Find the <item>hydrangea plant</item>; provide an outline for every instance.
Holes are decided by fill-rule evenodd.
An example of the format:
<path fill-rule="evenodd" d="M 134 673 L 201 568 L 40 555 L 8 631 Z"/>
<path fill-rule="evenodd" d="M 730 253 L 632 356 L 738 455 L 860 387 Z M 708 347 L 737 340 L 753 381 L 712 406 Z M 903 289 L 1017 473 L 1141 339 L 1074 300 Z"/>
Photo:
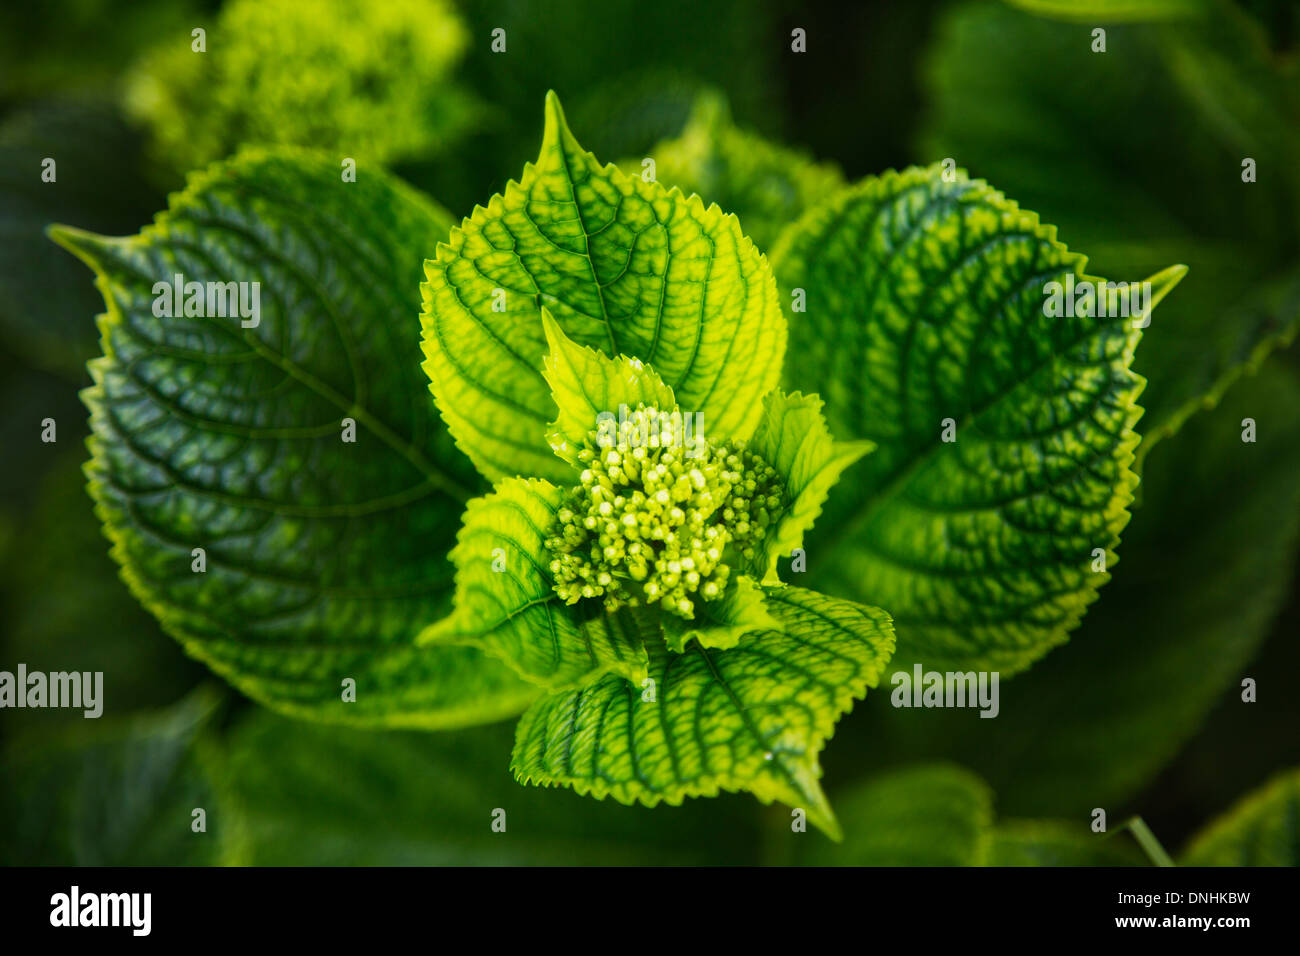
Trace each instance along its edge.
<path fill-rule="evenodd" d="M 679 190 L 603 165 L 577 143 L 552 93 L 538 160 L 458 225 L 422 195 L 375 168 L 341 183 L 335 158 L 290 150 L 248 150 L 201 173 L 140 236 L 113 240 L 60 226 L 53 236 L 96 269 L 109 311 L 100 318 L 104 355 L 92 364 L 90 489 L 129 586 L 187 648 L 255 699 L 309 719 L 440 729 L 520 715 L 511 767 L 519 780 L 647 805 L 738 789 L 787 804 L 832 836 L 839 829 L 820 784 L 819 756 L 840 717 L 900 661 L 1017 671 L 1063 640 L 1106 580 L 1137 480 L 1132 468 L 1142 380 L 1129 367 L 1151 310 L 1183 274 L 1178 266 L 1153 277 L 1141 312 L 1052 315 L 1043 302 L 1052 284 L 1095 282 L 1049 227 L 985 184 L 943 166 L 885 174 L 835 192 L 784 228 L 770 264 L 731 214 Z M 258 322 L 198 307 L 163 316 L 154 306 L 178 274 L 188 281 L 258 281 L 263 304 Z M 416 360 L 416 289 L 422 299 L 423 376 Z"/>

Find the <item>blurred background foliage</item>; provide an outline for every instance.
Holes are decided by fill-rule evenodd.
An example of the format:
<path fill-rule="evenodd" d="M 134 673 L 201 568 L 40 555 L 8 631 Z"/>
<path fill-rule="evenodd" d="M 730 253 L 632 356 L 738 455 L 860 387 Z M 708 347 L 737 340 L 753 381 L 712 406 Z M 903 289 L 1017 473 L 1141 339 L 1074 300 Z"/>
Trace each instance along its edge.
<path fill-rule="evenodd" d="M 1285 681 L 1299 672 L 1300 362 L 1288 345 L 1300 324 L 1300 14 L 1290 0 L 1119 0 L 814 4 L 782 0 L 568 0 L 404 0 L 400 3 L 50 0 L 0 9 L 0 435 L 8 467 L 0 471 L 0 668 L 103 670 L 107 708 L 98 722 L 61 710 L 6 710 L 0 717 L 0 861 L 7 863 L 750 863 L 1115 864 L 1148 862 L 1119 824 L 1135 813 L 1189 863 L 1295 863 L 1294 820 L 1300 806 L 1300 702 Z M 128 235 L 150 220 L 189 171 L 245 142 L 292 142 L 386 164 L 461 216 L 499 189 L 536 153 L 545 90 L 557 89 L 585 146 L 636 174 L 653 157 L 659 179 L 733 210 L 762 249 L 807 207 L 848 180 L 946 156 L 1040 214 L 1102 274 L 1136 280 L 1176 261 L 1192 267 L 1138 350 L 1137 368 L 1146 378 L 1142 493 L 1111 581 L 1069 644 L 1002 687 L 1001 716 L 982 721 L 974 711 L 893 709 L 880 691 L 848 717 L 825 755 L 828 790 L 849 836 L 842 846 L 791 829 L 789 811 L 733 796 L 649 810 L 517 786 L 506 771 L 509 724 L 451 733 L 370 732 L 294 722 L 251 705 L 186 657 L 121 585 L 83 487 L 85 412 L 78 400 L 102 302 L 86 270 L 42 235 L 50 221 Z M 1092 807 L 1105 807 L 1114 832 L 1102 839 L 1087 831 Z M 39 182 L 44 156 L 58 157 L 58 183 Z M 1244 417 L 1260 422 L 1256 445 L 1239 441 Z M 1258 680 L 1258 704 L 1240 703 L 1244 677 Z M 190 52 L 195 27 L 206 30 L 207 60 Z M 39 441 L 42 418 L 57 420 L 58 443 Z M 207 833 L 190 832 L 192 808 L 207 809 Z M 790 51 L 793 28 L 807 30 L 808 53 Z M 507 834 L 491 832 L 494 809 L 507 810 Z M 1256 160 L 1258 182 L 1242 183 L 1243 158 Z M 1106 53 L 1091 51 L 1096 26 L 1107 29 Z"/>

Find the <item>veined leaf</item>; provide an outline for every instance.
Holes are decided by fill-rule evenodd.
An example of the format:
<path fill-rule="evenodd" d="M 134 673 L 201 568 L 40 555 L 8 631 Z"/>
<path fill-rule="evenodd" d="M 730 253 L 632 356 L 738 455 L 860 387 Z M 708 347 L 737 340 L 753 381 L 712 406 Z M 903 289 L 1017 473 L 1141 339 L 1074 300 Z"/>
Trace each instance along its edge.
<path fill-rule="evenodd" d="M 669 650 L 683 654 L 687 642 L 693 639 L 698 641 L 702 647 L 722 649 L 734 647 L 743 635 L 760 631 L 780 630 L 784 625 L 766 609 L 764 592 L 746 575 L 732 575 L 725 591 L 715 601 L 699 603 L 695 620 L 688 620 L 668 613 L 662 616 L 663 635 Z"/>
<path fill-rule="evenodd" d="M 1236 3 L 1208 3 L 1208 16 L 1181 23 L 1107 28 L 1111 55 L 1094 54 L 1076 26 L 1033 17 L 997 4 L 962 4 L 944 19 L 926 77 L 931 108 L 919 148 L 926 157 L 954 157 L 1038 212 L 1089 254 L 1092 269 L 1141 275 L 1177 261 L 1191 266 L 1174 305 L 1160 310 L 1145 333 L 1133 370 L 1147 380 L 1137 465 L 1140 474 L 1145 454 L 1200 409 L 1212 407 L 1230 385 L 1268 353 L 1292 342 L 1300 328 L 1300 284 L 1297 280 L 1300 194 L 1289 177 L 1265 175 L 1300 164 L 1299 112 L 1285 58 L 1271 56 L 1258 24 Z M 1259 183 L 1241 182 L 1243 157 L 1257 161 Z M 1103 122 L 1112 135 L 1081 140 L 1077 131 Z M 1070 81 L 1044 84 L 1046 72 Z M 1193 139 L 1200 146 L 1190 155 L 1184 145 Z M 1185 200 L 1190 194 L 1203 198 L 1192 207 Z"/>
<path fill-rule="evenodd" d="M 747 635 L 732 649 L 717 651 L 694 646 L 681 656 L 653 644 L 650 676 L 654 683 L 643 689 L 611 675 L 581 690 L 547 695 L 520 718 L 511 769 L 523 783 L 570 786 L 581 793 L 631 802 L 679 804 L 686 797 L 745 789 L 764 802 L 778 800 L 806 811 L 809 820 L 835 838 L 839 828 L 820 788 L 818 756 L 839 717 L 880 678 L 894 645 L 889 618 L 885 612 L 794 587 L 769 591 L 768 607 L 786 629 Z"/>
<path fill-rule="evenodd" d="M 545 540 L 563 499 L 563 490 L 539 479 L 513 479 L 501 481 L 490 495 L 469 502 L 451 559 L 456 566 L 455 612 L 427 629 L 419 643 L 472 642 L 512 666 L 523 677 L 551 689 L 575 686 L 609 671 L 636 682 L 646 677 L 647 655 L 639 637 L 619 616 L 595 615 L 567 605 L 553 589 Z"/>
<path fill-rule="evenodd" d="M 1123 556 L 1105 593 L 1070 642 L 1003 687 L 998 719 L 974 719 L 968 710 L 867 707 L 839 732 L 845 748 L 870 745 L 878 760 L 962 759 L 988 780 L 1000 796 L 1002 811 L 1020 817 L 1065 815 L 1085 819 L 1091 808 L 1130 802 L 1183 748 L 1226 694 L 1236 700 L 1241 679 L 1270 632 L 1293 579 L 1300 512 L 1300 386 L 1279 359 L 1229 392 L 1219 408 L 1200 416 L 1153 452 L 1142 479 L 1143 499 L 1124 535 Z M 1242 421 L 1254 418 L 1258 432 L 1254 443 L 1242 441 Z"/>
<path fill-rule="evenodd" d="M 1300 769 L 1291 769 L 1244 798 L 1220 818 L 1193 837 L 1179 862 L 1187 866 L 1300 866 Z"/>
<path fill-rule="evenodd" d="M 552 449 L 565 461 L 578 466 L 577 451 L 587 440 L 602 412 L 616 415 L 623 404 L 634 410 L 640 402 L 670 412 L 676 404 L 672 389 L 663 384 L 656 372 L 639 361 L 622 355 L 612 359 L 590 348 L 578 345 L 567 338 L 544 306 L 542 318 L 549 349 L 545 361 L 545 376 L 559 413 L 548 436 Z"/>
<path fill-rule="evenodd" d="M 806 290 L 807 313 L 793 315 L 791 383 L 820 389 L 833 433 L 877 443 L 809 542 L 810 563 L 828 589 L 888 606 L 898 626 L 901 663 L 1019 671 L 1068 636 L 1108 574 L 1094 569 L 1099 554 L 1111 565 L 1137 480 L 1131 469 L 1141 380 L 1129 369 L 1141 332 L 1126 296 L 1099 295 L 1080 258 L 1055 239 L 1055 231 L 984 183 L 956 174 L 948 182 L 938 166 L 868 179 L 812 212 L 787 232 L 774 256 L 784 288 Z M 1066 282 L 1089 287 L 1106 305 L 1054 314 L 1047 293 L 1068 295 Z M 1150 279 L 1150 302 L 1140 301 L 1136 313 L 1155 306 L 1185 271 L 1176 266 Z"/>
<path fill-rule="evenodd" d="M 447 613 L 453 577 L 445 552 L 453 538 L 459 509 L 477 483 L 437 418 L 410 360 L 416 330 L 402 331 L 418 268 L 410 252 L 433 242 L 449 227 L 446 214 L 377 169 L 346 184 L 334 160 L 295 152 L 249 152 L 195 176 L 155 223 L 134 237 L 115 240 L 59 226 L 52 235 L 93 268 L 110 311 L 99 319 L 105 355 L 92 363 L 90 489 L 125 579 L 139 600 L 195 655 L 252 697 L 282 710 L 334 721 L 437 727 L 501 718 L 521 709 L 536 692 L 473 648 L 416 648 L 418 630 Z M 176 314 L 171 308 L 177 275 L 183 283 L 227 283 L 250 317 L 209 291 Z M 355 680 L 355 701 L 343 702 L 343 680 Z"/>
<path fill-rule="evenodd" d="M 672 389 L 682 410 L 701 413 L 707 434 L 746 439 L 759 417 L 758 399 L 777 382 L 786 333 L 770 268 L 732 217 L 693 198 L 599 164 L 569 133 L 557 97 L 548 95 L 543 144 L 537 162 L 460 225 L 426 265 L 423 314 L 425 365 L 435 398 L 458 444 L 489 480 L 523 474 L 565 482 L 570 468 L 555 458 L 545 438 L 553 404 L 541 367 L 547 344 L 539 310 L 546 307 L 569 338 L 613 357 L 622 354 L 651 365 Z"/>
<path fill-rule="evenodd" d="M 646 156 L 654 160 L 656 179 L 667 186 L 676 186 L 686 194 L 697 193 L 705 200 L 737 215 L 743 230 L 760 248 L 768 249 L 785 226 L 799 218 L 811 205 L 828 198 L 845 184 L 841 172 L 831 163 L 814 163 L 801 153 L 772 143 L 733 124 L 725 98 L 711 91 L 698 95 L 681 135 L 655 145 Z M 632 176 L 643 174 L 643 158 L 638 157 L 619 164 Z"/>
<path fill-rule="evenodd" d="M 789 557 L 792 549 L 802 547 L 804 534 L 811 529 L 830 491 L 847 467 L 874 448 L 870 441 L 834 442 L 822 413 L 822 400 L 815 395 L 789 394 L 774 389 L 764 400 L 763 416 L 747 447 L 771 464 L 783 481 L 789 503 L 772 531 L 764 541 L 762 556 L 755 569 L 767 584 L 777 583 L 776 566 L 779 558 Z"/>

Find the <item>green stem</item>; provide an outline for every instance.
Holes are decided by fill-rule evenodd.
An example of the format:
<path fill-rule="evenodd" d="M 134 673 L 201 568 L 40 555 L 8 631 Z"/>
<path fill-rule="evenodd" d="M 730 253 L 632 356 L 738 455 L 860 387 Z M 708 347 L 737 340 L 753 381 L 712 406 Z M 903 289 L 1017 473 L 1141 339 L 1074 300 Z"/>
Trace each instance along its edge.
<path fill-rule="evenodd" d="M 1153 864 L 1159 867 L 1172 867 L 1177 866 L 1150 829 L 1141 816 L 1134 816 L 1124 823 L 1117 833 L 1129 830 Z"/>

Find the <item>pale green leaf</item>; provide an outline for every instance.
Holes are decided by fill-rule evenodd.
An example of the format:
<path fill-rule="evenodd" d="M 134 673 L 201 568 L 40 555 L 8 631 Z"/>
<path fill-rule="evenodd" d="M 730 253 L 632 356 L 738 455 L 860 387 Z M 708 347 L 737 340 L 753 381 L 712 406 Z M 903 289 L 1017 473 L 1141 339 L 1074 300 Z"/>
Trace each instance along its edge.
<path fill-rule="evenodd" d="M 777 382 L 786 333 L 768 263 L 741 232 L 736 219 L 681 193 L 628 176 L 583 150 L 567 127 L 556 96 L 547 99 L 546 128 L 538 161 L 457 227 L 426 266 L 423 314 L 425 365 L 436 400 L 458 444 L 490 480 L 519 475 L 566 481 L 570 467 L 555 458 L 545 437 L 554 405 L 542 369 L 547 346 L 540 311 L 545 306 L 569 338 L 613 357 L 622 354 L 651 365 L 673 391 L 683 412 L 701 413 L 706 434 L 746 439 L 757 421 L 760 398 Z"/>
<path fill-rule="evenodd" d="M 379 170 L 345 184 L 333 158 L 286 152 L 250 152 L 195 176 L 154 224 L 130 238 L 107 238 L 60 226 L 53 237 L 93 267 L 110 311 L 99 319 L 105 355 L 91 364 L 95 385 L 84 394 L 92 422 L 90 489 L 131 591 L 186 648 L 253 698 L 289 712 L 335 721 L 438 727 L 500 718 L 520 710 L 536 692 L 473 648 L 417 648 L 414 635 L 448 610 L 453 570 L 446 557 L 460 509 L 477 482 L 438 420 L 412 359 L 417 330 L 400 316 L 413 313 L 418 263 L 410 251 L 431 245 L 449 226 L 445 213 Z M 258 282 L 259 322 L 245 328 L 239 314 L 159 317 L 155 283 L 168 287 L 179 273 L 187 282 L 243 283 L 247 306 Z M 355 701 L 343 700 L 346 679 L 355 680 Z M 206 571 L 195 571 L 195 548 L 203 548 Z M 346 422 L 355 423 L 355 442 L 344 441 Z"/>
<path fill-rule="evenodd" d="M 1300 769 L 1292 769 L 1279 775 L 1262 787 L 1246 796 L 1222 816 L 1193 837 L 1179 862 L 1187 866 L 1300 866 Z"/>
<path fill-rule="evenodd" d="M 755 565 L 755 572 L 769 584 L 777 582 L 776 569 L 778 559 L 789 557 L 793 549 L 802 547 L 805 533 L 811 529 L 833 487 L 847 468 L 874 447 L 870 441 L 834 442 L 822 413 L 822 401 L 818 396 L 774 390 L 765 397 L 762 418 L 747 447 L 773 466 L 784 485 L 787 503 L 773 530 L 764 540 L 761 555 Z"/>
<path fill-rule="evenodd" d="M 551 694 L 537 702 L 520 719 L 511 769 L 523 783 L 572 786 L 578 792 L 625 802 L 680 804 L 688 796 L 714 795 L 721 791 L 749 790 L 765 803 L 778 800 L 805 811 L 809 821 L 835 837 L 839 830 L 819 783 L 821 772 L 817 758 L 840 716 L 869 688 L 877 685 L 894 645 L 888 614 L 793 587 L 769 592 L 768 607 L 786 629 L 747 635 L 731 650 L 708 650 L 695 645 L 681 656 L 652 645 L 651 684 L 642 689 L 612 675 L 578 691 Z"/>
<path fill-rule="evenodd" d="M 622 355 L 612 359 L 590 348 L 576 344 L 566 337 L 547 309 L 543 307 L 542 318 L 549 348 L 545 361 L 545 376 L 559 413 L 548 434 L 548 439 L 554 452 L 572 465 L 578 465 L 577 450 L 589 441 L 590 433 L 597 428 L 599 415 L 605 413 L 617 416 L 622 405 L 634 411 L 639 403 L 667 411 L 674 410 L 676 403 L 673 393 L 653 370 L 639 361 Z"/>
<path fill-rule="evenodd" d="M 1099 281 L 1083 274 L 1083 260 L 1055 239 L 1055 231 L 984 183 L 935 166 L 867 179 L 812 212 L 787 232 L 774 256 L 783 287 L 805 289 L 808 311 L 792 315 L 790 384 L 820 389 L 832 433 L 842 438 L 865 438 L 878 445 L 837 493 L 808 545 L 809 565 L 821 587 L 886 606 L 897 622 L 901 663 L 1019 671 L 1066 638 L 1108 575 L 1093 568 L 1097 552 L 1111 565 L 1137 481 L 1131 469 L 1142 382 L 1129 368 L 1142 331 L 1125 301 L 1105 315 L 1048 315 L 1047 298 L 1051 282 Z M 1151 279 L 1150 307 L 1159 302 L 1185 271 L 1175 266 Z"/>
<path fill-rule="evenodd" d="M 429 627 L 421 636 L 420 643 L 471 642 L 506 662 L 526 679 L 552 689 L 576 685 L 609 672 L 637 682 L 646 676 L 647 656 L 639 637 L 621 617 L 598 614 L 588 609 L 567 605 L 553 589 L 545 543 L 565 492 L 541 479 L 508 479 L 498 484 L 490 495 L 470 501 L 451 558 L 456 567 L 455 611 L 447 618 Z"/>
<path fill-rule="evenodd" d="M 678 653 L 684 652 L 686 643 L 694 638 L 705 648 L 724 649 L 734 647 L 745 634 L 761 631 L 780 630 L 784 625 L 768 612 L 763 591 L 748 576 L 732 575 L 724 592 L 715 601 L 702 601 L 697 604 L 697 616 L 693 621 L 671 614 L 662 616 L 663 635 L 669 649 Z"/>

